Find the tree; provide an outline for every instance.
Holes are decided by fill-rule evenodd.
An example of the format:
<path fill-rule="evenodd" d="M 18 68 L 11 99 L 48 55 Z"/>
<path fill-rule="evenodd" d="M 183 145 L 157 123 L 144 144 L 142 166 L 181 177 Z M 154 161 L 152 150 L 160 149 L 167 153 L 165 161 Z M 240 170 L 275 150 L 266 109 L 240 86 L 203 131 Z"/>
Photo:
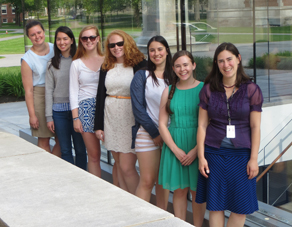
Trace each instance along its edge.
<path fill-rule="evenodd" d="M 142 5 L 141 0 L 127 0 L 127 5 L 132 6 L 134 11 L 134 16 L 133 14 L 134 20 L 136 23 L 137 27 L 140 27 L 141 25 L 141 20 L 140 16 L 142 9 Z"/>
<path fill-rule="evenodd" d="M 0 27 L 2 27 L 2 0 L 0 0 Z"/>

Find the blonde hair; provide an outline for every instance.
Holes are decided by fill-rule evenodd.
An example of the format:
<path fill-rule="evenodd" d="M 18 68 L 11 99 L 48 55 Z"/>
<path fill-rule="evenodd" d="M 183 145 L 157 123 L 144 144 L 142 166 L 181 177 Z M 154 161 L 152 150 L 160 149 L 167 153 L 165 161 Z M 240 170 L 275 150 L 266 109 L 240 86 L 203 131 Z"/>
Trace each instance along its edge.
<path fill-rule="evenodd" d="M 112 69 L 117 61 L 116 57 L 113 56 L 108 46 L 110 37 L 113 35 L 116 35 L 121 36 L 124 42 L 123 49 L 124 47 L 124 64 L 123 62 L 124 67 L 128 67 L 129 66 L 133 67 L 135 66 L 142 61 L 145 57 L 143 53 L 138 49 L 135 42 L 131 36 L 125 32 L 121 30 L 113 30 L 107 37 L 105 41 L 105 57 L 104 62 L 102 66 L 102 69 L 107 71 L 108 70 Z"/>
<path fill-rule="evenodd" d="M 78 45 L 76 53 L 73 58 L 73 60 L 83 57 L 85 54 L 86 56 L 86 51 L 82 44 L 81 40 L 82 34 L 84 31 L 91 30 L 91 29 L 94 30 L 98 38 L 99 37 L 100 37 L 99 31 L 97 27 L 93 25 L 89 25 L 85 27 L 80 31 L 78 42 Z M 101 42 L 100 40 L 97 44 L 97 53 L 101 56 L 103 56 L 103 53 L 101 47 Z"/>

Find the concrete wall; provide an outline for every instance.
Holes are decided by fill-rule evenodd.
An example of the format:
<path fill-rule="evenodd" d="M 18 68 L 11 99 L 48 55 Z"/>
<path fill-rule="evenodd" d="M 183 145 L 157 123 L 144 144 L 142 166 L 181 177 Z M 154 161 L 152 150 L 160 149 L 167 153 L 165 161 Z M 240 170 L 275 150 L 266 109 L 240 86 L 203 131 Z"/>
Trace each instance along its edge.
<path fill-rule="evenodd" d="M 209 0 L 207 15 L 207 23 L 211 24 L 218 27 L 222 26 L 231 27 L 252 27 L 253 21 L 253 5 L 252 7 L 253 1 L 247 0 Z M 269 3 L 265 0 L 257 0 L 255 5 L 256 15 L 256 22 L 255 20 L 257 26 L 266 26 L 269 20 L 270 25 L 283 26 L 292 25 L 292 2 L 288 3 L 284 0 L 269 0 Z"/>

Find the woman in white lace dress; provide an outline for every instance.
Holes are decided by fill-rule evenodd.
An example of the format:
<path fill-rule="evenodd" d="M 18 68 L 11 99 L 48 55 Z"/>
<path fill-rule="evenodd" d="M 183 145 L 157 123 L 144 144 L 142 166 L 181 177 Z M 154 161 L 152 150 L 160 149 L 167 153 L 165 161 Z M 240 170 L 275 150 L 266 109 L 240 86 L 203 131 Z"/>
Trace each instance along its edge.
<path fill-rule="evenodd" d="M 113 178 L 114 184 L 131 193 L 134 195 L 139 181 L 139 176 L 136 170 L 135 165 L 137 158 L 134 149 L 131 149 L 131 141 L 132 139 L 131 128 L 135 123 L 131 105 L 130 94 L 130 85 L 135 72 L 147 65 L 143 55 L 138 49 L 133 38 L 126 33 L 120 30 L 115 30 L 109 34 L 105 42 L 105 59 L 100 72 L 100 77 L 96 102 L 95 129 L 97 138 L 103 141 L 104 147 L 112 152 L 115 162 L 113 173 Z"/>

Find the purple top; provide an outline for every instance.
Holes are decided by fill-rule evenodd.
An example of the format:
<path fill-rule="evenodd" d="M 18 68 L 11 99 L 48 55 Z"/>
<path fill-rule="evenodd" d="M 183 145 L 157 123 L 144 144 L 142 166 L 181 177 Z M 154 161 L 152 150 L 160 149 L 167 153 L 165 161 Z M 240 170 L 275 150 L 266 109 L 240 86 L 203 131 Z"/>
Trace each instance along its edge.
<path fill-rule="evenodd" d="M 231 125 L 235 125 L 235 132 L 236 138 L 232 139 L 231 140 L 235 148 L 251 148 L 251 141 L 250 118 L 250 112 L 255 111 L 262 112 L 261 106 L 262 108 L 263 98 L 261 90 L 258 85 L 251 82 L 246 82 L 248 83 L 241 84 L 238 90 L 234 94 L 232 98 L 228 100 L 230 107 Z M 226 93 L 216 91 L 211 93 L 209 84 L 205 84 L 200 93 L 200 101 L 199 106 L 206 110 L 207 110 L 210 122 L 207 128 L 205 142 L 206 145 L 214 147 L 219 148 L 223 139 L 226 135 L 226 125 L 228 125 L 228 116 L 226 98 Z"/>

